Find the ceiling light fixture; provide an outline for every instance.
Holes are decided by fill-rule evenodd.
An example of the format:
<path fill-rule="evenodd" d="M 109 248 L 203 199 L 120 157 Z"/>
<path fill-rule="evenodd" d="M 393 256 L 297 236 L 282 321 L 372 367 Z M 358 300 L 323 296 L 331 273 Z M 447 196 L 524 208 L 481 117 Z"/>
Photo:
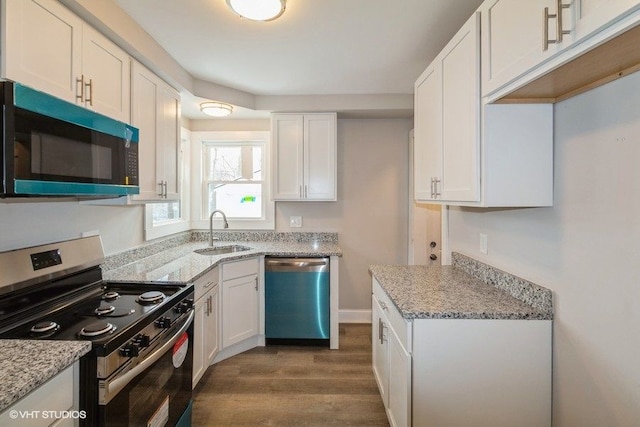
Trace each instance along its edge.
<path fill-rule="evenodd" d="M 270 21 L 279 17 L 284 13 L 286 5 L 286 0 L 226 0 L 229 7 L 237 14 L 245 18 L 256 21 Z"/>
<path fill-rule="evenodd" d="M 218 117 L 224 117 L 230 115 L 234 109 L 231 105 L 217 102 L 205 102 L 200 104 L 200 110 L 204 113 L 211 116 Z"/>

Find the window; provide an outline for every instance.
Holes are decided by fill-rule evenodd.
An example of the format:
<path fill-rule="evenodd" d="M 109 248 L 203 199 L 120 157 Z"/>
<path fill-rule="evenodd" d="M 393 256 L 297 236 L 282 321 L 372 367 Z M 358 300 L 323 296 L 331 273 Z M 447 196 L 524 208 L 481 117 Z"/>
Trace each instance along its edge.
<path fill-rule="evenodd" d="M 201 148 L 200 152 L 202 169 L 201 175 L 202 183 L 201 192 L 197 197 L 200 201 L 200 224 L 193 224 L 197 228 L 208 228 L 208 221 L 211 211 L 218 209 L 225 212 L 231 229 L 274 229 L 274 204 L 270 199 L 269 191 L 268 150 L 269 132 L 194 132 L 192 138 L 194 144 L 197 139 Z M 220 226 L 220 215 L 214 218 L 216 229 Z"/>
<path fill-rule="evenodd" d="M 205 143 L 205 170 L 206 174 L 204 190 L 204 198 L 207 202 L 206 217 L 215 209 L 223 210 L 228 218 L 247 219 L 259 219 L 264 217 L 263 208 L 264 181 L 262 172 L 264 157 L 264 144 L 243 142 L 235 143 Z"/>

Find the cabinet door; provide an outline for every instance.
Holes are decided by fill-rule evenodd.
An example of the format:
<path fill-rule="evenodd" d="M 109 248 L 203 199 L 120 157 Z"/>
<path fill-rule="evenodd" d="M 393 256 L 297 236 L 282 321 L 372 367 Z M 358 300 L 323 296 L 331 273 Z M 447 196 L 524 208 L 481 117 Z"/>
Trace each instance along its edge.
<path fill-rule="evenodd" d="M 258 279 L 257 275 L 251 275 L 230 280 L 223 281 L 222 298 L 222 347 L 226 348 L 247 338 L 257 335 L 259 327 L 258 316 Z"/>
<path fill-rule="evenodd" d="M 51 0 L 20 0 L 3 2 L 5 15 L 3 19 L 2 72 L 3 77 L 13 80 L 71 102 L 76 102 L 76 79 L 81 76 L 82 30 L 83 24 L 81 20 L 57 1 Z"/>
<path fill-rule="evenodd" d="M 304 199 L 332 201 L 336 200 L 336 114 L 313 114 L 304 116 L 304 146 L 303 150 L 304 156 L 304 186 L 303 193 Z"/>
<path fill-rule="evenodd" d="M 207 366 L 211 364 L 219 349 L 219 289 L 216 285 L 209 293 L 207 297 L 209 308 L 206 321 L 206 330 L 204 331 L 205 337 L 205 355 L 204 359 Z"/>
<path fill-rule="evenodd" d="M 581 40 L 606 26 L 628 12 L 640 9 L 640 3 L 636 0 L 576 0 L 575 5 L 576 9 L 576 39 Z"/>
<path fill-rule="evenodd" d="M 543 45 L 544 29 L 544 13 L 545 7 L 549 8 L 549 13 L 554 14 L 557 8 L 557 0 L 488 0 L 481 5 L 483 47 L 482 92 L 484 97 L 507 84 L 545 60 L 567 44 L 550 44 L 545 51 Z M 555 38 L 556 19 L 549 18 L 547 38 L 551 39 Z M 563 15 L 566 21 L 571 21 L 569 11 L 565 11 Z"/>
<path fill-rule="evenodd" d="M 193 363 L 192 376 L 192 387 L 194 388 L 204 373 L 208 365 L 205 361 L 205 342 L 206 316 L 208 305 L 208 298 L 203 296 L 195 302 L 194 307 L 195 312 L 194 323 Z"/>
<path fill-rule="evenodd" d="M 403 346 L 393 330 L 389 327 L 388 334 L 389 381 L 388 388 L 388 418 L 392 426 L 411 426 L 411 358 L 408 352 Z"/>
<path fill-rule="evenodd" d="M 131 123 L 140 129 L 139 154 L 139 175 L 140 195 L 132 196 L 134 200 L 150 201 L 159 200 L 178 200 L 180 184 L 179 154 L 180 146 L 180 95 L 152 72 L 135 61 L 132 67 L 132 102 Z"/>
<path fill-rule="evenodd" d="M 159 88 L 158 122 L 159 132 L 159 137 L 157 141 L 158 159 L 157 168 L 165 182 L 164 199 L 169 200 L 179 200 L 180 178 L 179 158 L 180 144 L 180 97 L 179 93 L 161 81 Z"/>
<path fill-rule="evenodd" d="M 300 200 L 303 196 L 303 168 L 304 160 L 303 153 L 304 123 L 303 116 L 299 114 L 279 114 L 272 117 L 272 199 L 277 200 Z"/>
<path fill-rule="evenodd" d="M 414 138 L 414 195 L 416 200 L 427 201 L 435 199 L 433 179 L 441 179 L 442 175 L 442 76 L 441 69 L 438 59 L 428 67 L 415 84 L 415 104 L 414 119 L 415 123 Z"/>
<path fill-rule="evenodd" d="M 442 52 L 442 123 L 443 128 L 442 157 L 442 182 L 437 185 L 442 200 L 461 201 L 480 201 L 480 110 L 480 87 L 479 82 L 480 48 L 479 44 L 480 28 L 480 16 L 477 12 L 467 22 Z"/>
<path fill-rule="evenodd" d="M 86 25 L 83 28 L 82 77 L 84 81 L 84 105 L 88 108 L 116 119 L 128 123 L 130 119 L 130 87 L 131 65 L 129 56 L 121 49 L 94 29 Z"/>
<path fill-rule="evenodd" d="M 372 359 L 373 373 L 385 408 L 388 407 L 389 362 L 387 333 L 388 324 L 381 308 L 375 296 L 372 296 Z"/>
<path fill-rule="evenodd" d="M 157 107 L 159 103 L 158 92 L 158 79 L 153 73 L 135 61 L 132 67 L 132 124 L 139 129 L 139 178 L 140 194 L 132 197 L 137 200 L 159 200 L 162 193 L 161 179 L 158 175 L 157 168 L 157 158 L 158 122 Z"/>

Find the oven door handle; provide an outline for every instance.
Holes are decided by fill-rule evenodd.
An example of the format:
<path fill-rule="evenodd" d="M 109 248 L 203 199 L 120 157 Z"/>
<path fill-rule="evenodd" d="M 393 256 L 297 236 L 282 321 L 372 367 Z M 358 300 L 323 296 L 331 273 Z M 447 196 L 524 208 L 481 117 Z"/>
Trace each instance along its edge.
<path fill-rule="evenodd" d="M 187 320 L 179 330 L 166 342 L 159 348 L 145 358 L 137 365 L 130 370 L 120 375 L 114 379 L 105 381 L 104 399 L 99 399 L 106 404 L 134 378 L 162 357 L 175 343 L 190 326 L 195 316 L 195 311 L 192 309 Z"/>

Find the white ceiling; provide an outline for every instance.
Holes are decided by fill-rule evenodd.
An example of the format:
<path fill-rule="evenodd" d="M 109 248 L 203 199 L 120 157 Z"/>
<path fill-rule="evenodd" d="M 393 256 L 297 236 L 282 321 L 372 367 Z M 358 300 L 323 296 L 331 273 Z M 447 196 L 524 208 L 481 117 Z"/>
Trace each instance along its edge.
<path fill-rule="evenodd" d="M 303 95 L 365 95 L 412 94 L 414 81 L 444 45 L 480 4 L 482 0 L 289 0 L 284 15 L 273 22 L 256 22 L 240 18 L 227 7 L 226 0 L 116 0 L 120 7 L 160 44 L 194 78 L 257 95 L 274 96 Z M 202 118 L 196 107 L 199 98 L 183 99 L 183 112 L 187 117 Z"/>

